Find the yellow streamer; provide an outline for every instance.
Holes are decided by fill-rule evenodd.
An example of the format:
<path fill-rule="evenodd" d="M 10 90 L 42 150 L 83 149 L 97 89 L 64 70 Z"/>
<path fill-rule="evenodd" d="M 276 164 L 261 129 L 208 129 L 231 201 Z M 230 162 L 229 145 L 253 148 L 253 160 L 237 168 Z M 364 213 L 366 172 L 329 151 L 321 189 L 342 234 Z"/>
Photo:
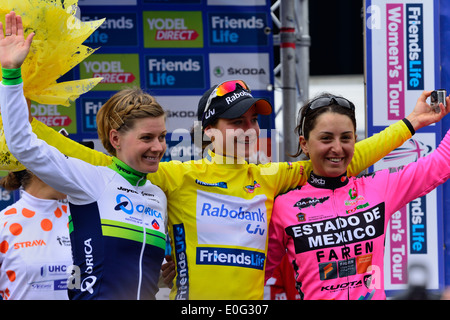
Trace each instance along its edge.
<path fill-rule="evenodd" d="M 5 15 L 12 11 L 21 16 L 24 28 L 25 37 L 32 32 L 36 33 L 29 53 L 21 68 L 24 85 L 24 93 L 25 97 L 40 104 L 46 104 L 68 106 L 82 94 L 89 91 L 103 79 L 101 78 L 93 78 L 62 82 L 57 83 L 58 79 L 94 52 L 96 51 L 82 44 L 106 19 L 84 22 L 75 17 L 78 0 L 0 0 L 0 21 L 4 24 Z M 20 171 L 25 168 L 12 156 L 7 147 L 3 133 L 3 127 L 1 123 L 0 136 L 0 170 Z M 0 68 L 0 77 L 2 76 Z"/>

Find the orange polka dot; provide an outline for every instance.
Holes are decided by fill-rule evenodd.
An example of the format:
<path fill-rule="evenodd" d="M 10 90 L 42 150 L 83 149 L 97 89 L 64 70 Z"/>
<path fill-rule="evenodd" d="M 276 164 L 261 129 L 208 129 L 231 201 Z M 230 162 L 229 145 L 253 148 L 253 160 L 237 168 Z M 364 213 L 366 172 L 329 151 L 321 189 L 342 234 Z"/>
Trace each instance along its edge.
<path fill-rule="evenodd" d="M 35 215 L 35 211 L 29 210 L 31 209 L 23 208 L 22 211 L 22 215 L 27 218 L 31 218 Z"/>
<path fill-rule="evenodd" d="M 7 215 L 15 214 L 17 213 L 17 209 L 16 208 L 12 208 L 6 211 L 5 212 L 4 214 Z"/>
<path fill-rule="evenodd" d="M 63 205 L 61 206 L 63 211 L 66 213 L 67 213 L 67 205 Z"/>
<path fill-rule="evenodd" d="M 57 208 L 54 213 L 57 218 L 60 218 L 62 216 L 62 212 L 60 208 Z"/>
<path fill-rule="evenodd" d="M 15 272 L 11 270 L 7 270 L 6 273 L 10 281 L 13 282 L 16 280 L 16 274 Z"/>
<path fill-rule="evenodd" d="M 12 235 L 16 236 L 20 235 L 22 231 L 22 227 L 21 225 L 17 223 L 14 223 L 10 225 L 9 230 L 10 231 Z"/>
<path fill-rule="evenodd" d="M 9 244 L 5 239 L 4 241 L 0 243 L 0 253 L 1 253 L 5 254 L 8 250 L 9 248 Z"/>
<path fill-rule="evenodd" d="M 45 231 L 50 231 L 52 228 L 52 222 L 48 219 L 43 219 L 41 222 L 41 228 Z"/>

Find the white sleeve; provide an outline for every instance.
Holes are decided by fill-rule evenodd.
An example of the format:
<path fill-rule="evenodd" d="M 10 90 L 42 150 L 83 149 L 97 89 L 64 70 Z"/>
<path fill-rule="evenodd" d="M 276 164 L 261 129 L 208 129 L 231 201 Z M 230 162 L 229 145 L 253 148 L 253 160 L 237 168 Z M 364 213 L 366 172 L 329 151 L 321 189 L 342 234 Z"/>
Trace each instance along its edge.
<path fill-rule="evenodd" d="M 97 187 L 102 179 L 99 168 L 75 158 L 70 158 L 64 155 L 58 150 L 37 137 L 32 131 L 32 128 L 28 120 L 28 109 L 26 100 L 23 94 L 23 83 L 16 85 L 6 85 L 0 84 L 0 102 L 4 131 L 6 142 L 10 151 L 24 166 L 35 174 L 43 181 L 55 189 L 69 196 L 77 201 L 87 202 L 91 202 L 97 199 L 97 194 L 102 191 Z M 97 189 L 92 182 L 92 181 L 96 181 Z"/>

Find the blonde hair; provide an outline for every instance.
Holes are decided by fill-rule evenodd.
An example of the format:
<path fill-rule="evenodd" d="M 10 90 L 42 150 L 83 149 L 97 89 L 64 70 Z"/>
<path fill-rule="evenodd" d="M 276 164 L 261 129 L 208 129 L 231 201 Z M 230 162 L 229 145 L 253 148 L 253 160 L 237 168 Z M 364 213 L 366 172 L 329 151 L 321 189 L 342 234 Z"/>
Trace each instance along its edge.
<path fill-rule="evenodd" d="M 165 112 L 155 98 L 150 95 L 139 88 L 128 88 L 117 92 L 102 106 L 96 116 L 98 136 L 106 150 L 112 155 L 116 156 L 116 150 L 109 141 L 109 132 L 114 129 L 121 132 L 126 132 L 134 127 L 135 120 L 144 118 L 153 117 L 155 118 L 163 116 L 165 117 Z"/>

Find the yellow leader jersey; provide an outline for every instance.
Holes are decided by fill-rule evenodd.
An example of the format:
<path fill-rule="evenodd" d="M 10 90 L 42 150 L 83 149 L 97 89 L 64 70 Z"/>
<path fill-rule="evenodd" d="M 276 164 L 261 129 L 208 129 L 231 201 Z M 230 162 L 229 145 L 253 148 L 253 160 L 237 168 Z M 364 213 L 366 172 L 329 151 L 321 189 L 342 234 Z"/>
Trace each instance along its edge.
<path fill-rule="evenodd" d="M 170 297 L 176 299 L 262 299 L 264 287 L 264 268 L 267 251 L 268 228 L 274 200 L 277 195 L 295 187 L 305 184 L 312 168 L 310 161 L 271 163 L 263 165 L 249 164 L 228 164 L 225 158 L 210 152 L 204 159 L 184 162 L 174 161 L 160 163 L 158 172 L 149 174 L 148 178 L 165 192 L 168 200 L 168 226 L 173 259 L 176 265 L 176 275 Z M 401 145 L 412 136 L 407 124 L 408 120 L 397 122 L 378 134 L 357 143 L 353 159 L 348 169 L 348 175 L 356 175 Z M 84 147 L 57 133 L 35 119 L 32 123 L 34 131 L 39 137 L 55 147 L 68 156 L 76 157 L 96 165 L 108 165 L 111 161 L 111 157 L 97 151 Z"/>

